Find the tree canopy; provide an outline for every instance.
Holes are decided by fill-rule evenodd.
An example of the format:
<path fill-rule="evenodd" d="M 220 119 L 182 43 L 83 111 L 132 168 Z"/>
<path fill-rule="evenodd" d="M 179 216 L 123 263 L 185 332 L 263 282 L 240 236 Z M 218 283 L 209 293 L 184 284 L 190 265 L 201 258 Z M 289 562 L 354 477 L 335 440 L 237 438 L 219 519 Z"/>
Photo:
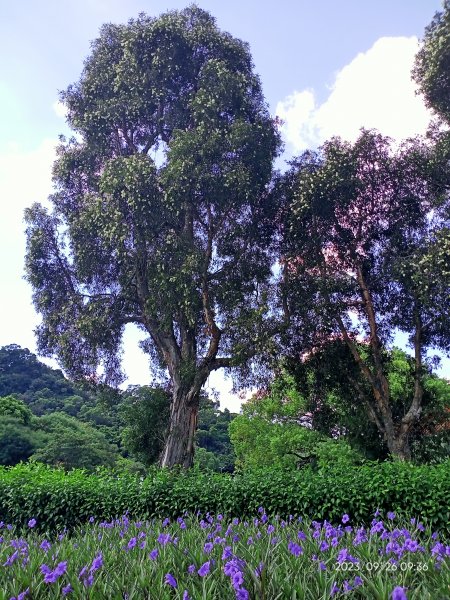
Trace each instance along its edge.
<path fill-rule="evenodd" d="M 390 147 L 389 140 L 375 132 L 363 131 L 354 145 L 336 138 L 324 144 L 318 152 L 307 152 L 294 162 L 281 185 L 285 203 L 282 249 L 284 268 L 284 307 L 297 333 L 291 338 L 300 340 L 300 347 L 313 349 L 338 336 L 344 340 L 373 394 L 373 402 L 366 405 L 368 416 L 373 420 L 384 437 L 391 453 L 401 458 L 410 457 L 408 438 L 422 411 L 424 363 L 426 350 L 430 348 L 450 349 L 448 302 L 450 287 L 450 240 L 447 161 L 434 153 L 433 146 L 420 140 L 411 140 L 395 150 Z M 397 419 L 393 413 L 390 387 L 382 357 L 383 347 L 389 346 L 397 330 L 407 333 L 415 355 L 415 385 L 408 409 Z M 361 354 L 357 339 L 367 340 L 369 352 Z"/>
<path fill-rule="evenodd" d="M 219 30 L 210 14 L 194 6 L 153 18 L 143 15 L 125 25 L 105 25 L 94 43 L 79 81 L 60 95 L 68 111 L 68 122 L 78 136 L 62 143 L 54 169 L 55 192 L 51 197 L 52 213 L 37 204 L 27 211 L 27 274 L 34 291 L 34 304 L 43 319 L 37 333 L 41 354 L 56 355 L 67 372 L 76 377 L 98 377 L 100 365 L 105 382 L 120 381 L 119 354 L 125 324 L 134 323 L 149 334 L 144 349 L 169 372 L 173 390 L 170 425 L 162 464 L 191 464 L 200 390 L 212 370 L 239 364 L 255 351 L 264 324 L 265 288 L 270 275 L 273 208 L 267 190 L 280 142 L 274 121 L 270 118 L 246 44 Z M 241 342 L 251 338 L 250 347 Z"/>

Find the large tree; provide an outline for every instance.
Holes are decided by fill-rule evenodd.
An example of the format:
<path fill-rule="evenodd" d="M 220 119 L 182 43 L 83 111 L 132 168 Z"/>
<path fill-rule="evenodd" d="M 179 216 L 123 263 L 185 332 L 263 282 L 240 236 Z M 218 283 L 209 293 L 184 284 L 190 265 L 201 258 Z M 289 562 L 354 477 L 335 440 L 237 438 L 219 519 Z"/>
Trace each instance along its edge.
<path fill-rule="evenodd" d="M 353 145 L 335 138 L 315 153 L 308 152 L 295 161 L 282 186 L 286 207 L 283 233 L 284 276 L 284 310 L 301 337 L 300 348 L 320 346 L 337 335 L 344 340 L 372 393 L 372 401 L 366 405 L 368 417 L 376 424 L 391 454 L 401 459 L 410 458 L 409 438 L 421 414 L 423 402 L 424 359 L 428 348 L 439 348 L 447 353 L 450 349 L 450 326 L 448 308 L 450 293 L 450 220 L 447 163 L 441 152 L 436 154 L 432 145 L 414 139 L 396 150 L 390 147 L 388 140 L 375 132 L 364 131 Z M 408 335 L 414 354 L 414 389 L 408 405 L 400 416 L 394 413 L 386 363 L 383 359 L 383 348 L 388 347 L 398 329 Z M 363 353 L 358 345 L 358 336 L 366 341 L 368 350 Z"/>
<path fill-rule="evenodd" d="M 61 94 L 75 138 L 62 142 L 54 168 L 55 193 L 51 196 L 52 212 L 36 204 L 26 212 L 28 243 L 26 261 L 27 274 L 34 291 L 34 303 L 43 320 L 36 333 L 41 354 L 56 355 L 66 372 L 77 378 L 100 377 L 109 383 L 119 381 L 121 340 L 125 325 L 132 322 L 149 334 L 143 348 L 168 371 L 173 388 L 169 430 L 160 463 L 164 466 L 192 464 L 200 390 L 213 370 L 240 364 L 257 351 L 262 342 L 267 313 L 267 282 L 270 278 L 273 213 L 267 189 L 280 142 L 275 123 L 269 116 L 247 45 L 218 29 L 210 14 L 194 6 L 179 12 L 169 12 L 156 19 L 143 15 L 125 25 L 104 25 L 78 81 Z"/>

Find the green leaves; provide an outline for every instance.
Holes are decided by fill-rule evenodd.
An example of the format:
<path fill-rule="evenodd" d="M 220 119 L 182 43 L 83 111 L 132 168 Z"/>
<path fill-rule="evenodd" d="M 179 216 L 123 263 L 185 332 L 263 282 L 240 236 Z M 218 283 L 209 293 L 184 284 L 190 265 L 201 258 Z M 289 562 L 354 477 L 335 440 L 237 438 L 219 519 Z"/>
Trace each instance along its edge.
<path fill-rule="evenodd" d="M 119 354 L 124 325 L 133 322 L 147 330 L 153 354 L 163 357 L 173 379 L 179 379 L 180 357 L 189 357 L 195 368 L 204 368 L 197 379 L 203 383 L 217 353 L 229 354 L 246 325 L 237 308 L 245 305 L 247 317 L 257 316 L 259 325 L 264 325 L 267 303 L 259 301 L 257 286 L 264 286 L 270 275 L 275 209 L 267 193 L 274 158 L 280 147 L 280 139 L 266 107 L 247 45 L 218 29 L 210 14 L 194 6 L 181 11 L 171 11 L 156 19 L 143 15 L 125 25 L 105 25 L 96 39 L 79 80 L 60 95 L 68 110 L 68 123 L 79 133 L 78 139 L 62 140 L 54 168 L 55 193 L 51 198 L 54 209 L 50 215 L 38 204 L 27 212 L 27 276 L 34 289 L 34 303 L 44 317 L 39 331 L 40 351 L 57 355 L 69 374 L 76 377 L 100 376 L 112 384 L 120 381 Z M 220 347 L 210 336 L 220 326 Z M 248 349 L 237 362 L 248 360 Z"/>
<path fill-rule="evenodd" d="M 90 475 L 76 469 L 68 473 L 41 465 L 19 465 L 11 469 L 0 468 L 0 520 L 25 527 L 32 514 L 41 516 L 37 528 L 53 532 L 64 525 L 69 530 L 93 516 L 97 519 L 108 520 L 122 515 L 129 508 L 129 518 L 178 517 L 186 510 L 193 514 L 197 512 L 245 517 L 256 515 L 259 506 L 264 506 L 268 514 L 286 517 L 290 514 L 339 522 L 343 513 L 348 513 L 354 522 L 370 524 L 375 506 L 384 512 L 392 510 L 399 514 L 411 516 L 411 510 L 433 528 L 447 528 L 450 517 L 448 504 L 450 463 L 447 461 L 435 466 L 414 466 L 397 462 L 354 467 L 343 464 L 315 473 L 308 469 L 296 472 L 279 469 L 258 469 L 233 476 L 201 473 L 197 471 L 175 473 L 164 470 L 153 470 L 143 482 L 135 475 L 112 476 L 106 472 Z"/>
<path fill-rule="evenodd" d="M 437 112 L 447 122 L 450 118 L 450 77 L 449 73 L 450 51 L 450 3 L 446 0 L 443 4 L 443 10 L 435 13 L 433 20 L 426 29 L 421 48 L 417 54 L 413 71 L 413 77 L 424 96 L 426 104 Z"/>

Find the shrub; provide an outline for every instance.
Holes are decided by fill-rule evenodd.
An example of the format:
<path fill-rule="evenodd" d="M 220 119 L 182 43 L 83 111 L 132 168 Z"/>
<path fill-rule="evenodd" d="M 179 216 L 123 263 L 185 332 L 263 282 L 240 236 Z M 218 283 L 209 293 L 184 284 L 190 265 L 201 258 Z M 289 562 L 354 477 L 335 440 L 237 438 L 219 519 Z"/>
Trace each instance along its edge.
<path fill-rule="evenodd" d="M 138 519 L 157 516 L 176 517 L 185 511 L 228 515 L 241 517 L 255 513 L 260 506 L 264 506 L 268 513 L 283 516 L 291 514 L 333 521 L 345 513 L 350 514 L 354 522 L 369 523 L 376 508 L 410 517 L 419 516 L 433 527 L 446 528 L 450 522 L 450 460 L 434 466 L 417 466 L 407 463 L 391 462 L 351 467 L 345 465 L 314 472 L 309 468 L 296 472 L 279 469 L 251 471 L 233 476 L 221 474 L 151 468 L 145 479 L 134 473 L 116 474 L 105 469 L 92 475 L 80 470 L 65 471 L 42 465 L 21 464 L 11 468 L 0 467 L 0 519 L 23 527 L 33 515 L 43 530 L 53 530 L 64 527 L 70 529 L 94 516 L 99 519 L 114 519 L 128 511 Z"/>

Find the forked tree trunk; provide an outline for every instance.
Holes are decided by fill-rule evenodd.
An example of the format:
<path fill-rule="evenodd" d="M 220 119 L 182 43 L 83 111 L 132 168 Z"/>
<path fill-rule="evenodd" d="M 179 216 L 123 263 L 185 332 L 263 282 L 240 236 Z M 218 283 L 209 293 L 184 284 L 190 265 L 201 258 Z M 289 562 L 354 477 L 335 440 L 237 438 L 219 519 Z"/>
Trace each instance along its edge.
<path fill-rule="evenodd" d="M 199 403 L 199 390 L 194 389 L 188 390 L 176 386 L 173 393 L 169 429 L 163 453 L 160 462 L 162 467 L 172 467 L 176 465 L 180 465 L 186 469 L 192 467 L 194 456 L 194 438 L 197 426 Z"/>

